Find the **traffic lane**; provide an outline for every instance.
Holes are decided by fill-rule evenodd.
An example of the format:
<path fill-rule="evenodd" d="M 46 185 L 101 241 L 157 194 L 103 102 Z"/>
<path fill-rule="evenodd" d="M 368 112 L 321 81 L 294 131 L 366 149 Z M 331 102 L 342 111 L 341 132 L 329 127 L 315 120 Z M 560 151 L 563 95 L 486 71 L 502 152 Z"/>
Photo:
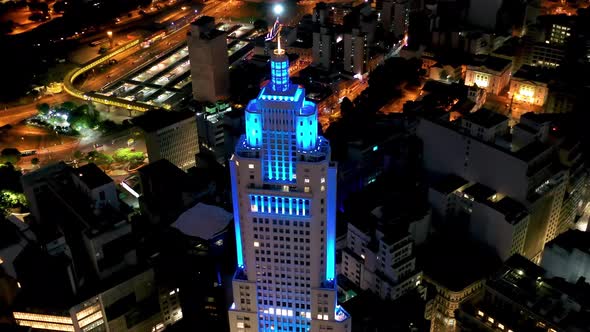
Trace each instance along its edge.
<path fill-rule="evenodd" d="M 34 102 L 29 104 L 2 109 L 0 107 L 0 127 L 9 124 L 13 125 L 21 122 L 26 119 L 35 115 L 38 113 L 37 108 L 37 104 L 46 103 L 51 105 L 54 104 L 59 104 L 74 99 L 64 92 L 61 93 L 50 96 L 45 96 L 40 98 Z"/>

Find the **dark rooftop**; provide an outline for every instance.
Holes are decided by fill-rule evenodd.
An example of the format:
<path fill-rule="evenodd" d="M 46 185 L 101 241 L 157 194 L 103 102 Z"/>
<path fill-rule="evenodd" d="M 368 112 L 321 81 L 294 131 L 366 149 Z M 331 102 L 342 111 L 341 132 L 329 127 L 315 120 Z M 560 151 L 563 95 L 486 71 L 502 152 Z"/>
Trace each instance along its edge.
<path fill-rule="evenodd" d="M 467 238 L 459 234 L 450 234 L 446 235 L 440 235 L 432 239 L 423 250 L 419 251 L 419 262 L 423 264 L 425 277 L 431 279 L 452 291 L 460 291 L 477 281 L 484 279 L 501 266 L 501 260 L 493 253 L 474 242 L 469 241 Z"/>
<path fill-rule="evenodd" d="M 518 52 L 519 47 L 519 43 L 516 38 L 512 38 L 502 43 L 504 44 L 497 49 L 493 51 L 493 54 L 495 54 L 507 56 L 516 56 Z"/>
<path fill-rule="evenodd" d="M 543 152 L 549 148 L 551 148 L 549 146 L 543 143 L 536 141 L 534 141 L 521 149 L 515 152 L 515 156 L 520 159 L 524 161 L 529 161 L 540 155 Z"/>
<path fill-rule="evenodd" d="M 215 22 L 215 18 L 210 16 L 202 16 L 193 22 L 192 25 L 200 26 L 204 26 L 209 24 L 213 24 Z"/>
<path fill-rule="evenodd" d="M 471 64 L 473 66 L 480 66 L 499 72 L 501 72 L 508 69 L 512 63 L 511 61 L 503 58 L 493 56 L 489 56 L 485 57 L 477 56 L 479 57 L 475 57 Z"/>
<path fill-rule="evenodd" d="M 432 188 L 438 191 L 443 193 L 448 194 L 452 192 L 469 183 L 470 182 L 454 174 L 450 174 L 445 177 L 441 180 L 435 183 Z"/>
<path fill-rule="evenodd" d="M 77 175 L 78 178 L 83 182 L 91 189 L 93 189 L 112 182 L 113 180 L 97 166 L 93 162 L 73 170 Z"/>
<path fill-rule="evenodd" d="M 508 118 L 495 112 L 489 110 L 484 108 L 483 108 L 475 112 L 465 115 L 462 119 L 472 122 L 478 125 L 486 128 L 490 128 L 508 120 Z"/>
<path fill-rule="evenodd" d="M 161 160 L 154 161 L 138 169 L 138 171 L 141 175 L 154 176 L 164 176 L 172 180 L 178 180 L 185 179 L 188 175 L 176 166 L 166 159 L 159 159 Z"/>
<path fill-rule="evenodd" d="M 552 72 L 545 70 L 541 68 L 527 65 L 523 65 L 515 74 L 514 72 L 513 78 L 515 78 L 532 81 L 537 82 L 545 83 L 549 83 L 553 77 Z"/>
<path fill-rule="evenodd" d="M 521 204 L 515 200 L 509 197 L 505 197 L 493 204 L 493 207 L 498 211 L 505 215 L 507 221 L 513 223 L 519 221 L 528 213 L 525 207 Z"/>
<path fill-rule="evenodd" d="M 578 230 L 569 230 L 557 237 L 551 241 L 546 245 L 549 247 L 558 246 L 570 252 L 571 252 L 575 249 L 589 253 L 590 253 L 590 232 L 585 232 Z"/>
<path fill-rule="evenodd" d="M 496 191 L 484 185 L 479 183 L 475 183 L 467 188 L 463 191 L 464 193 L 474 197 L 476 201 L 481 201 L 488 200 L 490 197 L 496 193 Z"/>
<path fill-rule="evenodd" d="M 161 111 L 157 110 L 155 111 L 150 111 L 140 116 L 133 119 L 132 122 L 143 130 L 147 132 L 152 132 L 163 128 L 182 121 L 191 117 L 196 117 L 192 112 L 180 111 L 182 112 L 170 111 Z"/>

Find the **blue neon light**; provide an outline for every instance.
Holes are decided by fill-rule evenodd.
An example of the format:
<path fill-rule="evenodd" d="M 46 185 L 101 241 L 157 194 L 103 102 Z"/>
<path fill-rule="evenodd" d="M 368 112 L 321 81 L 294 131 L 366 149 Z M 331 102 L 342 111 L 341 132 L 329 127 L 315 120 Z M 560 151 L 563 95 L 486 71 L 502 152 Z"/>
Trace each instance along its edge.
<path fill-rule="evenodd" d="M 235 162 L 230 162 L 231 187 L 232 189 L 232 200 L 234 220 L 235 230 L 236 243 L 237 259 L 237 264 L 239 268 L 244 268 L 244 264 L 242 244 L 241 231 L 239 213 L 239 199 L 237 183 L 237 172 Z"/>
<path fill-rule="evenodd" d="M 287 91 L 289 87 L 289 64 L 287 56 L 283 56 L 275 60 L 271 60 L 271 77 L 272 89 L 275 91 Z"/>
<path fill-rule="evenodd" d="M 246 135 L 248 146 L 256 148 L 262 146 L 262 127 L 261 114 L 251 111 L 254 105 L 247 105 L 249 106 L 245 113 L 246 125 Z"/>
<path fill-rule="evenodd" d="M 318 130 L 317 119 L 317 113 L 313 112 L 312 114 L 306 115 L 300 115 L 296 117 L 296 132 L 297 146 L 299 150 L 306 151 L 313 150 L 317 145 Z"/>
<path fill-rule="evenodd" d="M 337 167 L 329 167 L 328 170 L 326 187 L 327 187 L 327 210 L 326 255 L 326 279 L 330 281 L 335 279 L 335 259 L 336 251 L 335 253 L 336 229 L 336 220 L 335 216 L 336 206 L 336 183 Z"/>
<path fill-rule="evenodd" d="M 254 213 L 280 215 L 290 216 L 309 217 L 310 215 L 310 199 L 292 197 L 280 196 L 258 195 L 249 195 L 250 203 L 250 211 Z"/>
<path fill-rule="evenodd" d="M 374 151 L 378 151 L 378 146 L 374 146 L 372 150 Z"/>

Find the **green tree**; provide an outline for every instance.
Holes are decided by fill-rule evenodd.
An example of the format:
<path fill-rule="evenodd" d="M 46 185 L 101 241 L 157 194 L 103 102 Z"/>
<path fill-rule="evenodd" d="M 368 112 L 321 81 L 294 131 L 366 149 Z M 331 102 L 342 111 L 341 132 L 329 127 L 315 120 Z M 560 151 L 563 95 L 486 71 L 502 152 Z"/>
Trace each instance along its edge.
<path fill-rule="evenodd" d="M 2 190 L 0 193 L 0 206 L 5 209 L 8 208 L 22 207 L 27 206 L 27 202 L 26 198 L 24 194 L 8 190 Z"/>
<path fill-rule="evenodd" d="M 62 103 L 58 108 L 66 111 L 70 111 L 70 112 L 76 109 L 76 105 L 74 102 L 69 101 Z"/>
<path fill-rule="evenodd" d="M 137 152 L 133 151 L 129 148 L 120 148 L 113 153 L 113 159 L 118 162 L 124 162 L 137 163 L 143 161 L 145 158 L 143 152 Z"/>
<path fill-rule="evenodd" d="M 14 165 L 10 163 L 0 164 L 0 189 L 4 189 L 18 192 L 22 192 L 22 187 L 21 183 L 20 178 L 22 174 L 19 170 L 15 169 Z"/>
<path fill-rule="evenodd" d="M 84 156 L 84 155 L 80 150 L 76 150 L 73 155 L 74 158 L 78 160 L 83 158 Z"/>
<path fill-rule="evenodd" d="M 100 130 L 104 133 L 107 133 L 116 131 L 119 127 L 114 121 L 110 120 L 106 120 L 99 123 Z"/>
<path fill-rule="evenodd" d="M 40 114 L 44 115 L 48 113 L 50 109 L 50 105 L 46 103 L 42 103 L 37 105 L 37 109 Z"/>
<path fill-rule="evenodd" d="M 0 153 L 0 163 L 12 163 L 10 164 L 16 165 L 20 159 L 20 152 L 15 148 L 4 148 Z"/>
<path fill-rule="evenodd" d="M 113 163 L 113 159 L 111 156 L 101 153 L 97 151 L 90 151 L 87 155 L 86 159 L 89 161 L 94 163 L 98 165 L 103 165 L 107 166 Z"/>

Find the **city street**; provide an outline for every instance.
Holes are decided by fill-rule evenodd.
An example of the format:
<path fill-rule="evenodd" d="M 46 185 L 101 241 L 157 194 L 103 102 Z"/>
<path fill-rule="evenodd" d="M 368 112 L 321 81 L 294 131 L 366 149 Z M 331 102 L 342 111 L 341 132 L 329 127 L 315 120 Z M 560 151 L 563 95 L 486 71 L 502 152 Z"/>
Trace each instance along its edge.
<path fill-rule="evenodd" d="M 33 103 L 9 108 L 0 109 L 0 127 L 9 124 L 16 124 L 24 120 L 37 114 L 37 110 L 36 105 L 42 103 L 53 104 L 57 104 L 74 99 L 71 96 L 64 92 L 50 96 L 46 96 L 42 97 Z"/>

